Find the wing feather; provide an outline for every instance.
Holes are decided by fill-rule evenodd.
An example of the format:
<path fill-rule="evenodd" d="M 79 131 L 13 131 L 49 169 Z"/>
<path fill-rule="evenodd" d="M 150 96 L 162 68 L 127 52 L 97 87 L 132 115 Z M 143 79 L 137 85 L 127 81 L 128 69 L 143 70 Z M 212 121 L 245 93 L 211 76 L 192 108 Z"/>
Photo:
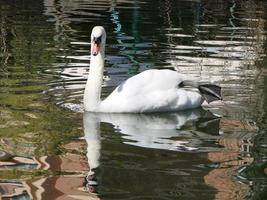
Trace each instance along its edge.
<path fill-rule="evenodd" d="M 121 95 L 130 97 L 142 94 L 147 94 L 151 92 L 152 92 L 177 88 L 177 85 L 184 79 L 183 75 L 180 74 L 175 71 L 167 70 L 147 70 L 143 72 L 132 77 L 125 81 L 116 88 L 111 95 Z"/>

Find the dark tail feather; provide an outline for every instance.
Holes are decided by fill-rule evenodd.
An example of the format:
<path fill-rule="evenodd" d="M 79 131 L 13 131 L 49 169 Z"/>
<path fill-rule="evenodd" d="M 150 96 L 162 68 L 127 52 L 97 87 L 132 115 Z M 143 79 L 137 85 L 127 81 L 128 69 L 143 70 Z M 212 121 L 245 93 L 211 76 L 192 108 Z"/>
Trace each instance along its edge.
<path fill-rule="evenodd" d="M 185 80 L 179 84 L 180 87 L 184 87 L 188 86 L 198 88 L 201 94 L 208 103 L 218 100 L 222 100 L 221 89 L 222 88 L 216 85 L 207 83 L 203 83 L 203 84 L 191 81 Z"/>
<path fill-rule="evenodd" d="M 198 88 L 200 92 L 206 101 L 209 103 L 213 101 L 220 100 L 222 100 L 221 89 L 222 88 L 216 85 L 210 84 L 200 84 Z"/>

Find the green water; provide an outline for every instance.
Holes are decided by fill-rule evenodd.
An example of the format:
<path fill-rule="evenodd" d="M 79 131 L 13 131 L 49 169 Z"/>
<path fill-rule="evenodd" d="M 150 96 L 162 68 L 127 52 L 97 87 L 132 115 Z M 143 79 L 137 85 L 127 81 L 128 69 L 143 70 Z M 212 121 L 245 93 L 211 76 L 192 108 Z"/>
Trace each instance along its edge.
<path fill-rule="evenodd" d="M 266 106 L 267 102 L 266 40 L 266 30 L 267 4 L 263 1 L 250 0 L 214 1 L 176 1 L 172 0 L 158 1 L 134 1 L 36 0 L 2 1 L 0 3 L 0 164 L 0 195 L 2 199 L 143 199 L 265 199 L 267 195 L 267 165 Z M 181 73 L 188 74 L 202 80 L 209 80 L 222 86 L 224 101 L 208 108 L 182 112 L 147 115 L 96 114 L 82 112 L 82 98 L 89 67 L 90 32 L 94 25 L 103 25 L 107 31 L 106 68 L 102 94 L 104 99 L 119 83 L 137 73 L 152 68 L 176 67 Z"/>

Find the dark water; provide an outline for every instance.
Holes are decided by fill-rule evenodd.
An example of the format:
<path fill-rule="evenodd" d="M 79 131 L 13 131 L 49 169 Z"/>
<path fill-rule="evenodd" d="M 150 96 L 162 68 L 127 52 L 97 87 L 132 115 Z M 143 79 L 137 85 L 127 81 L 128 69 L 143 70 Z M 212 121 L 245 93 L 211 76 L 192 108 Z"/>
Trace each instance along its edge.
<path fill-rule="evenodd" d="M 0 0 L 0 7 L 0 146 L 0 198 L 5 199 L 23 200 L 28 199 L 143 199 L 226 199 L 267 199 L 267 123 L 266 106 L 267 102 L 266 31 L 267 4 L 263 1 L 254 0 L 178 1 L 165 0 L 161 1 L 126 1 L 45 0 Z M 103 25 L 108 33 L 106 55 L 106 74 L 102 93 L 105 98 L 117 84 L 131 76 L 147 69 L 161 67 L 175 67 L 182 73 L 193 75 L 202 80 L 211 80 L 223 87 L 224 102 L 215 104 L 209 108 L 183 112 L 147 115 L 97 114 L 81 113 L 83 91 L 89 67 L 90 32 L 94 25 Z"/>

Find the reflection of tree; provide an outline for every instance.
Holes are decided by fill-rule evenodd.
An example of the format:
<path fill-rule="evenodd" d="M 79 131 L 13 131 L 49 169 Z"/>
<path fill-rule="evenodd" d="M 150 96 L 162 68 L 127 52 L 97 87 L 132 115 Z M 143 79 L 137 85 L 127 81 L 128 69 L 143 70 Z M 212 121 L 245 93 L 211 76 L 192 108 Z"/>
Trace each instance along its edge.
<path fill-rule="evenodd" d="M 121 45 L 121 49 L 120 50 L 122 55 L 127 57 L 131 62 L 132 64 L 130 68 L 129 67 L 129 72 L 130 74 L 134 74 L 138 73 L 140 65 L 136 58 L 137 51 L 138 49 L 137 45 L 140 41 L 139 30 L 139 19 L 140 21 L 139 12 L 139 6 L 138 1 L 134 0 L 134 5 L 132 17 L 132 35 L 134 38 L 134 42 L 131 43 L 132 52 L 130 53 L 126 53 L 123 51 L 127 49 L 124 47 L 124 43 L 123 38 L 126 34 L 122 32 L 122 23 L 120 22 L 119 13 L 115 8 L 116 8 L 116 4 L 113 0 L 111 6 L 111 20 L 116 27 L 114 27 L 115 32 L 116 34 L 117 42 Z"/>
<path fill-rule="evenodd" d="M 263 92 L 260 88 L 263 83 L 263 79 L 262 74 L 260 74 L 261 63 L 265 38 L 263 34 L 264 27 L 263 12 L 256 12 L 263 6 L 260 2 L 252 1 L 233 1 L 230 10 L 229 24 L 231 25 L 230 41 L 242 41 L 246 47 L 243 47 L 244 52 L 242 56 L 243 60 L 239 67 L 242 68 L 241 74 L 245 74 L 245 78 L 240 80 L 236 85 L 241 84 L 249 88 L 254 88 L 248 92 L 245 97 L 241 99 L 240 103 L 249 105 L 249 109 L 261 111 L 259 112 L 253 112 L 253 114 L 250 118 L 259 122 L 257 119 L 262 115 L 263 102 L 262 97 Z M 210 172 L 205 178 L 206 183 L 217 189 L 216 199 L 244 199 L 254 193 L 249 186 L 248 176 L 243 173 L 245 169 L 251 169 L 255 162 L 258 163 L 252 153 L 252 148 L 258 128 L 253 129 L 253 123 L 249 122 L 246 126 L 242 120 L 238 122 L 231 121 L 223 123 L 221 128 L 239 127 L 247 131 L 242 131 L 242 133 L 235 129 L 233 130 L 231 135 L 222 137 L 219 143 L 225 147 L 224 152 L 219 153 L 209 153 L 208 156 L 211 161 L 220 163 L 218 167 Z M 259 185 L 256 180 L 255 182 L 251 182 L 249 183 L 255 187 Z M 238 9 L 243 11 L 241 17 Z M 250 74 L 244 73 L 246 70 L 251 72 Z M 252 71 L 254 71 L 254 76 L 250 77 Z"/>
<path fill-rule="evenodd" d="M 244 170 L 243 175 L 244 176 L 248 178 L 251 182 L 252 183 L 251 188 L 251 195 L 250 193 L 251 198 L 250 199 L 260 200 L 261 199 L 265 199 L 267 195 L 267 164 L 266 160 L 267 150 L 266 146 L 267 142 L 266 131 L 267 133 L 267 79 L 265 74 L 264 83 L 264 87 L 263 96 L 261 97 L 263 102 L 262 109 L 263 107 L 262 113 L 263 113 L 261 117 L 259 117 L 258 121 L 260 125 L 259 126 L 259 133 L 255 136 L 254 143 L 255 144 L 253 148 L 252 149 L 252 153 L 254 160 L 254 162 Z"/>
<path fill-rule="evenodd" d="M 95 200 L 99 199 L 95 195 L 91 195 L 88 187 L 84 183 L 84 177 L 88 169 L 86 158 L 84 153 L 86 144 L 84 140 L 78 140 L 62 145 L 61 148 L 68 152 L 63 155 L 58 155 L 35 157 L 30 157 L 16 156 L 7 161 L 3 161 L 3 157 L 1 157 L 1 169 L 0 178 L 7 181 L 1 181 L 0 186 L 0 196 L 4 199 L 14 198 L 31 199 L 39 200 L 44 199 L 55 199 L 59 200 L 72 199 L 88 199 Z M 18 165 L 21 166 L 27 165 L 31 166 L 31 170 L 3 170 L 3 167 L 14 168 Z M 11 179 L 15 179 L 18 181 L 8 181 Z"/>
<path fill-rule="evenodd" d="M 47 68 L 51 68 L 52 63 L 54 63 L 56 58 L 54 48 L 52 26 L 42 15 L 43 8 L 38 1 L 32 1 L 31 6 L 22 1 L 14 5 L 11 3 L 4 6 L 3 12 L 0 13 L 0 58 L 1 63 L 0 70 L 1 76 L 0 81 L 1 87 L 0 108 L 0 119 L 1 123 L 0 136 L 0 149 L 4 149 L 13 155 L 19 155 L 32 156 L 33 154 L 40 155 L 55 153 L 57 145 L 62 141 L 62 137 L 65 138 L 64 133 L 68 135 L 67 137 L 75 135 L 70 126 L 65 126 L 65 130 L 61 128 L 62 122 L 68 125 L 72 124 L 73 120 L 69 120 L 58 121 L 58 119 L 68 118 L 66 112 L 56 106 L 47 99 L 44 99 L 42 93 L 47 87 L 48 80 L 52 80 L 53 76 L 46 73 Z M 3 75 L 2 70 L 9 71 L 8 76 Z M 0 8 L 5 4 L 0 1 Z M 58 117 L 55 113 L 59 113 Z"/>
<path fill-rule="evenodd" d="M 0 56 L 1 58 L 0 67 L 1 65 L 0 70 L 2 70 L 2 72 L 7 73 L 7 69 L 6 69 L 9 56 L 9 54 L 7 45 L 6 36 L 7 38 L 6 21 L 6 17 L 0 15 L 1 19 L 0 17 L 0 47 L 1 47 Z"/>
<path fill-rule="evenodd" d="M 11 87 L 2 87 L 6 92 L 1 94 L 1 105 L 7 106 L 4 111 L 1 107 L 1 134 L 1 148 L 15 154 L 34 155 L 44 155 L 61 153 L 58 144 L 70 138 L 80 136 L 80 131 L 74 128 L 80 126 L 80 116 L 54 106 L 54 101 L 46 94 L 46 99 L 40 101 L 42 91 L 47 89 L 45 84 L 49 82 L 58 87 L 62 82 L 58 83 L 59 77 L 62 73 L 77 68 L 67 65 L 74 60 L 68 57 L 70 53 L 81 55 L 75 51 L 71 51 L 70 41 L 84 39 L 87 43 L 90 30 L 88 24 L 101 24 L 105 16 L 109 24 L 111 19 L 113 23 L 110 27 L 114 27 L 117 41 L 121 46 L 121 55 L 127 58 L 131 65 L 130 72 L 136 73 L 142 63 L 139 51 L 144 47 L 139 47 L 145 33 L 149 29 L 147 39 L 156 45 L 163 46 L 163 50 L 159 48 L 148 48 L 149 53 L 157 52 L 152 57 L 144 58 L 153 64 L 158 64 L 156 59 L 161 59 L 159 63 L 163 66 L 173 62 L 175 66 L 179 65 L 181 71 L 196 73 L 197 75 L 223 83 L 225 92 L 229 101 L 237 101 L 244 106 L 240 112 L 228 114 L 227 119 L 222 120 L 221 128 L 226 134 L 221 136 L 217 142 L 225 148 L 219 153 L 207 153 L 210 161 L 219 164 L 216 169 L 212 169 L 204 178 L 207 184 L 219 189 L 216 198 L 236 198 L 232 192 L 238 193 L 241 200 L 251 192 L 246 181 L 241 183 L 239 178 L 233 178 L 241 175 L 251 180 L 252 195 L 255 199 L 266 196 L 266 180 L 263 173 L 266 168 L 265 158 L 266 152 L 266 117 L 262 97 L 267 91 L 262 91 L 262 87 L 267 84 L 259 70 L 262 66 L 262 57 L 265 40 L 264 31 L 264 12 L 262 12 L 263 3 L 255 0 L 236 0 L 228 1 L 222 0 L 182 1 L 188 5 L 189 10 L 182 10 L 183 6 L 181 1 L 167 0 L 163 1 L 153 1 L 153 9 L 159 8 L 160 16 L 154 16 L 149 18 L 157 21 L 150 24 L 143 24 L 140 17 L 145 21 L 151 13 L 146 11 L 140 1 L 136 0 L 131 4 L 135 7 L 128 11 L 126 16 L 120 6 L 124 1 L 113 1 L 111 12 L 107 12 L 110 1 L 102 1 L 102 7 L 85 9 L 83 5 L 92 6 L 93 1 L 89 3 L 85 0 L 77 1 L 45 0 L 45 19 L 41 14 L 44 8 L 31 1 L 20 3 L 16 2 L 18 7 L 24 9 L 6 9 L 0 15 L 0 37 L 1 61 L 0 72 L 11 72 L 12 78 L 4 78 L 0 80 L 2 85 Z M 247 124 L 241 120 L 245 118 L 259 121 L 260 134 L 256 138 L 253 157 L 250 158 L 255 130 L 239 130 L 248 128 Z M 58 183 L 71 182 L 71 179 L 52 176 L 46 183 L 54 186 Z M 21 172 L 5 170 L 1 172 L 3 178 L 15 178 Z M 73 92 L 54 91 L 55 95 L 64 95 L 55 97 L 61 100 Z M 58 53 L 62 56 L 59 64 L 53 70 L 51 66 L 57 62 L 56 57 Z M 52 188 L 44 187 L 47 192 L 54 189 L 66 193 L 66 188 Z M 88 53 L 88 42 L 85 48 L 73 47 L 77 50 Z M 20 10 L 30 9 L 29 4 L 32 9 L 29 13 L 20 13 Z M 170 54 L 163 54 L 166 46 L 171 48 L 167 49 Z M 215 41 L 222 41 L 226 42 L 216 45 Z M 63 163 L 67 157 L 56 161 Z M 179 37 L 180 30 L 186 37 Z M 190 49 L 179 48 L 181 44 Z M 161 29 L 160 33 L 150 34 Z M 110 180 L 110 185 L 114 185 L 114 181 Z M 189 180 L 188 187 L 193 186 Z M 236 120 L 228 118 L 232 115 Z M 239 173 L 245 166 L 246 170 Z M 125 181 L 129 180 L 127 173 Z M 48 15 L 51 22 L 47 22 Z M 129 188 L 133 187 L 129 181 Z M 81 177 L 78 182 L 83 182 Z M 178 180 L 173 180 L 174 185 Z M 159 159 L 155 156 L 155 162 Z M 249 150 L 244 154 L 245 149 Z"/>
<path fill-rule="evenodd" d="M 220 152 L 208 152 L 208 159 L 215 163 L 219 163 L 218 164 L 215 169 L 211 170 L 204 178 L 205 182 L 209 185 L 216 188 L 218 191 L 216 195 L 215 199 L 225 200 L 234 199 L 245 199 L 250 193 L 250 189 L 248 185 L 243 183 L 241 179 L 235 178 L 240 176 L 240 171 L 245 167 L 250 165 L 253 161 L 253 157 L 250 156 L 252 144 L 250 139 L 253 135 L 249 134 L 245 135 L 241 134 L 231 134 L 233 135 L 225 136 L 221 137 L 217 142 L 225 148 Z M 238 124 L 231 124 L 230 122 L 226 122 L 221 125 L 222 132 L 225 128 L 229 128 Z M 244 128 L 241 123 L 240 128 Z"/>
<path fill-rule="evenodd" d="M 215 1 L 204 0 L 199 3 L 191 4 L 191 7 L 197 8 L 188 16 L 190 12 L 181 10 L 178 17 L 172 14 L 172 10 L 175 6 L 167 6 L 175 1 L 166 1 L 165 18 L 165 33 L 169 43 L 169 48 L 165 50 L 168 55 L 165 59 L 182 72 L 195 74 L 198 77 L 219 82 L 224 85 L 224 92 L 227 100 L 233 101 L 244 107 L 243 110 L 236 110 L 228 111 L 233 119 L 223 119 L 221 125 L 221 130 L 225 133 L 217 142 L 225 148 L 221 153 L 212 152 L 208 153 L 208 157 L 213 163 L 218 163 L 218 167 L 210 171 L 204 178 L 207 184 L 215 188 L 219 191 L 216 195 L 216 199 L 245 199 L 251 192 L 247 180 L 241 180 L 247 178 L 241 177 L 241 169 L 252 166 L 255 161 L 251 154 L 251 148 L 253 145 L 253 140 L 258 130 L 254 125 L 262 115 L 263 102 L 262 97 L 264 91 L 261 89 L 263 84 L 263 76 L 261 72 L 264 49 L 264 44 L 266 39 L 264 33 L 264 18 L 263 3 L 255 0 L 237 0 L 227 1 L 219 0 Z M 187 30 L 187 26 L 180 21 L 185 22 L 194 28 L 194 32 L 189 30 L 191 34 L 187 41 L 184 41 L 182 36 L 186 36 Z M 252 184 L 258 185 L 257 181 Z"/>

